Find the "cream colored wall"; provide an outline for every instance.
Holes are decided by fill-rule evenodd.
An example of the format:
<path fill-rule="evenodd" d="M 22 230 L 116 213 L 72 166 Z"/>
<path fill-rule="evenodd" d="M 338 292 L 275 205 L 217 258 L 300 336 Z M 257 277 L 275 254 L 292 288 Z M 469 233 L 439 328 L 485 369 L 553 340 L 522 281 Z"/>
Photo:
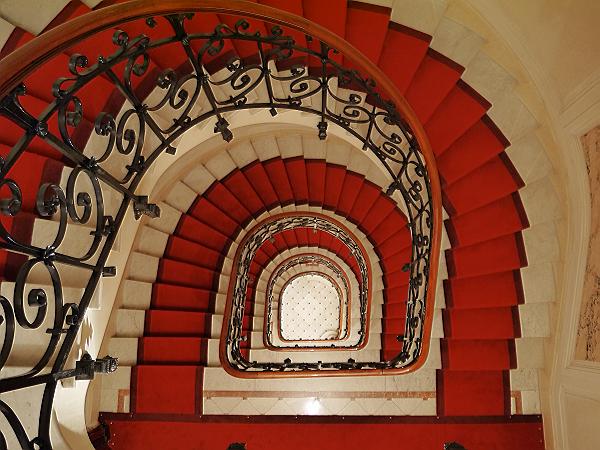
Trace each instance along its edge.
<path fill-rule="evenodd" d="M 566 396 L 564 400 L 567 426 L 569 432 L 566 442 L 569 449 L 596 449 L 600 448 L 600 435 L 597 431 L 600 417 L 600 401 L 596 399 L 591 399 L 585 394 L 581 395 L 571 394 Z"/>
<path fill-rule="evenodd" d="M 494 0 L 504 11 L 510 21 L 522 36 L 523 42 L 548 77 L 563 107 L 576 95 L 578 88 L 592 78 L 597 80 L 599 68 L 596 62 L 600 62 L 600 28 L 597 23 L 600 16 L 600 2 L 592 0 Z M 483 0 L 482 4 L 490 1 Z"/>

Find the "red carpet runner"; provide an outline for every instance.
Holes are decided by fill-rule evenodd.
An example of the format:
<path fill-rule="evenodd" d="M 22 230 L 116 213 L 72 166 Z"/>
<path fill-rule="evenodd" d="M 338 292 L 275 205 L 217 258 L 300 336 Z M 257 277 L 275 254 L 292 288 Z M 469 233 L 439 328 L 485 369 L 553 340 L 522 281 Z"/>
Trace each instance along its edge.
<path fill-rule="evenodd" d="M 445 442 L 458 441 L 469 450 L 506 450 L 511 449 L 544 450 L 542 429 L 539 417 L 521 416 L 514 420 L 487 418 L 478 418 L 462 421 L 437 421 L 433 418 L 374 418 L 304 417 L 301 421 L 293 417 L 287 418 L 282 416 L 246 418 L 235 416 L 207 416 L 204 420 L 196 422 L 139 421 L 128 421 L 112 420 L 108 421 L 113 439 L 113 448 L 132 450 L 181 450 L 185 449 L 204 450 L 225 450 L 231 442 L 245 442 L 248 450 L 380 450 L 384 449 L 413 450 L 442 450 Z"/>
<path fill-rule="evenodd" d="M 517 304 L 524 302 L 519 269 L 527 265 L 521 231 L 529 226 L 518 192 L 523 183 L 504 151 L 509 144 L 485 113 L 491 105 L 459 79 L 464 69 L 428 47 L 431 37 L 389 21 L 389 9 L 340 0 L 268 0 L 268 4 L 300 14 L 341 35 L 375 61 L 404 94 L 425 127 L 439 165 L 445 206 L 450 218 L 445 223 L 452 247 L 445 253 L 449 277 L 444 286 L 446 302 L 442 348 L 442 368 L 438 374 L 438 412 L 444 422 L 416 424 L 409 421 L 394 424 L 328 425 L 249 424 L 120 422 L 113 423 L 114 448 L 225 448 L 229 440 L 242 439 L 251 444 L 248 448 L 394 448 L 437 449 L 446 440 L 460 440 L 470 449 L 541 449 L 541 418 L 523 418 L 523 424 L 511 420 L 509 370 L 516 367 L 514 340 L 520 336 Z M 140 359 L 148 363 L 137 377 L 137 387 L 149 395 L 132 400 L 140 413 L 198 414 L 207 336 L 214 288 L 205 271 L 196 271 L 197 280 L 206 281 L 199 290 L 175 285 L 156 285 L 145 336 L 140 345 Z M 235 196 L 235 185 L 223 186 L 220 193 L 214 192 L 216 204 L 222 204 L 229 188 L 229 205 L 278 202 L 285 198 L 307 201 L 312 190 L 322 196 L 323 206 L 331 202 L 352 214 L 353 202 L 329 198 L 334 191 L 309 182 L 324 167 L 297 160 L 298 172 L 289 164 L 279 185 L 276 166 L 265 172 L 280 189 L 273 193 L 263 189 L 261 199 Z M 23 186 L 39 186 L 40 182 L 57 181 L 62 162 L 59 154 L 39 140 L 32 141 L 23 170 L 15 170 L 16 181 Z M 61 74 L 35 73 L 27 81 L 29 95 L 23 99 L 33 111 L 40 110 L 51 97 L 50 83 Z M 98 112 L 118 110 L 122 98 L 107 95 L 81 99 L 86 105 L 84 121 L 89 131 Z M 110 30 L 68 51 L 86 53 L 91 61 L 97 54 L 110 54 L 113 50 Z M 13 125 L 0 118 L 0 154 L 5 155 L 20 136 Z M 168 51 L 154 53 L 146 81 L 153 80 L 160 69 L 179 64 Z M 175 339 L 179 342 L 176 366 L 152 365 L 164 362 L 165 334 Z M 49 27 L 89 11 L 87 5 L 73 0 Z M 0 53 L 2 57 L 33 37 L 17 27 Z M 169 298 L 176 293 L 181 308 L 188 311 L 184 320 L 174 320 L 173 311 L 157 311 L 169 307 Z M 484 417 L 477 423 L 453 423 L 449 416 L 500 416 L 499 423 L 488 423 Z M 30 234 L 34 215 L 18 222 L 3 216 L 4 225 Z M 17 262 L 0 259 L 2 279 L 12 280 Z M 204 27 L 229 19 L 208 14 L 194 18 Z M 219 266 L 222 255 L 204 251 L 205 264 Z M 156 389 L 158 380 L 172 379 L 170 396 Z M 163 263 L 162 276 L 178 274 L 174 268 L 183 262 Z M 230 215 L 222 215 L 222 230 L 236 225 L 233 209 Z M 47 67 L 67 67 L 68 55 L 63 54 Z M 99 77 L 97 91 L 111 93 L 112 85 Z M 221 245 L 228 237 L 213 233 L 206 242 Z M 124 29 L 135 36 L 143 31 L 135 24 L 125 24 Z M 346 185 L 338 185 L 339 191 L 349 192 L 355 186 L 349 177 Z M 24 210 L 32 210 L 33 198 L 24 198 Z M 225 49 L 243 56 L 247 48 L 241 47 Z M 403 316 L 399 305 L 387 309 L 398 317 Z M 89 135 L 74 136 L 79 146 Z M 144 32 L 161 34 L 161 26 Z M 252 22 L 253 27 L 265 30 L 263 23 Z M 179 236 L 185 235 L 185 224 L 180 225 Z M 181 326 L 175 331 L 171 327 L 174 322 Z M 116 1 L 105 1 L 100 7 Z M 237 430 L 241 437 L 230 434 Z"/>

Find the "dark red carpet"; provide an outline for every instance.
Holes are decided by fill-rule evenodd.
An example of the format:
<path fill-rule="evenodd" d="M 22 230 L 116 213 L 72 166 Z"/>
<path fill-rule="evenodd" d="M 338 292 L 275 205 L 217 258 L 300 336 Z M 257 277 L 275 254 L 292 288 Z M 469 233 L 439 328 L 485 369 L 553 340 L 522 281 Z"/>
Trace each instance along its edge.
<path fill-rule="evenodd" d="M 215 417 L 207 416 L 204 422 L 133 421 L 108 418 L 112 439 L 111 448 L 133 450 L 225 450 L 231 442 L 245 442 L 248 450 L 381 450 L 385 449 L 412 450 L 442 450 L 444 442 L 455 441 L 460 442 L 469 450 L 540 450 L 544 449 L 541 423 L 538 417 L 525 416 L 513 421 L 478 420 L 429 422 L 435 418 L 409 418 L 390 421 L 386 418 L 360 417 L 335 417 L 313 418 L 300 422 L 292 417 L 263 417 L 256 421 L 238 417 Z"/>

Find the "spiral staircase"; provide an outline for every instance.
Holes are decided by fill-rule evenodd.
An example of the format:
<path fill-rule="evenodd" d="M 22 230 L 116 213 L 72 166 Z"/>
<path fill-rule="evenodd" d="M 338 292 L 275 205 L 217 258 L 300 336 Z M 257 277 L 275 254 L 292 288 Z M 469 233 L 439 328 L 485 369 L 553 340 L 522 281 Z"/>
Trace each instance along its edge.
<path fill-rule="evenodd" d="M 440 0 L 377 2 L 294 0 L 258 1 L 320 25 L 354 46 L 387 76 L 422 125 L 439 173 L 443 220 L 439 266 L 434 277 L 423 357 L 415 369 L 391 369 L 383 364 L 402 354 L 410 324 L 411 258 L 414 252 L 410 210 L 379 161 L 358 145 L 351 132 L 330 125 L 325 136 L 312 115 L 301 111 L 233 110 L 224 117 L 231 128 L 218 128 L 212 120 L 198 125 L 170 143 L 174 157 L 148 170 L 150 196 L 134 208 L 142 220 L 125 222 L 107 260 L 117 273 L 107 270 L 89 303 L 89 319 L 81 324 L 69 362 L 73 364 L 86 351 L 119 357 L 117 372 L 94 379 L 87 390 L 86 423 L 93 428 L 98 417 L 110 429 L 109 448 L 225 448 L 229 442 L 243 441 L 251 448 L 324 448 L 370 448 L 402 442 L 413 448 L 442 448 L 443 442 L 458 441 L 467 448 L 545 448 L 540 397 L 545 343 L 551 335 L 550 308 L 557 290 L 561 209 L 539 123 L 527 107 L 518 78 L 495 61 L 486 38 L 466 25 L 464 10 Z M 74 165 L 39 136 L 33 137 L 9 174 L 23 193 L 19 214 L 1 216 L 2 225 L 14 238 L 43 248 L 61 226 L 57 217 L 39 217 L 39 187 L 48 182 L 68 189 Z M 292 279 L 318 273 L 347 287 L 337 309 L 341 327 L 330 337 L 305 346 L 300 339 L 287 344 L 280 327 L 284 307 L 278 298 Z M 0 7 L 0 57 L 5 57 L 36 37 L 73 19 L 121 2 L 72 0 L 42 5 L 37 15 L 28 6 Z M 70 45 L 23 80 L 28 94 L 18 97 L 26 110 L 39 116 L 53 99 L 53 85 L 79 53 L 92 60 L 114 52 L 111 29 Z M 82 94 L 83 114 L 71 138 L 76 147 L 88 150 L 100 145 L 97 117 L 103 112 L 122 115 L 129 105 L 108 77 L 96 77 Z M 170 68 L 181 77 L 190 71 L 182 52 L 157 47 L 135 87 L 149 106 L 162 97 L 156 78 Z M 257 47 L 248 41 L 232 40 L 204 65 L 215 81 L 227 79 L 231 57 L 252 65 Z M 274 222 L 282 225 L 261 242 L 248 262 L 239 324 L 232 296 L 246 247 L 257 231 Z M 1 251 L 2 294 L 10 303 L 27 257 L 10 251 Z M 60 251 L 81 254 L 98 229 L 69 221 Z M 4 114 L 0 115 L 0 153 L 5 160 L 23 137 L 23 128 Z M 203 12 L 188 20 L 191 32 L 208 32 L 221 22 L 233 28 L 241 15 Z M 167 21 L 157 19 L 154 25 L 140 20 L 118 24 L 130 37 L 144 33 L 152 39 L 164 38 Z M 66 297 L 78 298 L 86 288 L 81 269 L 65 268 L 60 274 Z M 19 330 L 5 372 L 29 366 L 27 346 L 20 347 Z M 178 124 L 177 111 L 167 106 L 151 112 L 161 128 Z M 26 278 L 27 287 L 52 290 L 52 282 L 32 269 Z M 272 25 L 250 17 L 249 31 L 268 35 Z M 339 85 L 337 95 L 342 99 L 363 93 L 358 85 Z M 104 211 L 118 211 L 120 198 L 106 190 Z M 310 48 L 317 44 L 297 30 L 282 30 Z M 343 53 L 331 57 L 341 65 L 362 68 Z M 82 382 L 65 380 L 59 388 L 65 396 Z M 236 96 L 232 87 L 222 83 L 216 89 L 224 98 Z M 282 272 L 281 266 L 304 256 L 314 258 Z M 336 236 L 319 228 L 321 221 L 339 230 Z M 201 113 L 210 105 L 200 98 L 193 110 Z M 240 370 L 239 360 L 254 363 L 251 370 Z M 378 370 L 377 376 L 361 376 L 360 369 Z M 284 64 L 275 67 L 282 74 L 294 71 Z M 347 242 L 356 242 L 361 252 L 350 249 Z M 61 121 L 47 125 L 60 132 Z M 232 340 L 239 344 L 239 353 L 230 348 Z M 342 339 L 344 316 L 348 336 Z M 13 391 L 7 399 L 20 402 Z"/>

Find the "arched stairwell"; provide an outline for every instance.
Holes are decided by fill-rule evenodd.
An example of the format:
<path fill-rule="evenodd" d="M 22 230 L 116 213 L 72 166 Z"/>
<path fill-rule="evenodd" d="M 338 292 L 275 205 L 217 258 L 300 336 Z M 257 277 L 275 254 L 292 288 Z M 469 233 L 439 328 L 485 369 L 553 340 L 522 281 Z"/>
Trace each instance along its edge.
<path fill-rule="evenodd" d="M 139 281 L 154 282 L 152 273 L 156 273 L 155 291 L 146 300 L 147 305 L 157 305 L 147 313 L 156 314 L 169 307 L 180 309 L 185 306 L 179 301 L 188 302 L 180 296 L 172 294 L 177 285 L 200 288 L 211 292 L 215 311 L 222 315 L 230 270 L 220 268 L 230 267 L 234 254 L 226 249 L 233 244 L 236 248 L 243 234 L 232 243 L 226 236 L 236 236 L 241 228 L 252 228 L 247 222 L 288 210 L 288 214 L 301 214 L 305 209 L 309 212 L 331 215 L 339 220 L 349 220 L 367 243 L 370 238 L 373 250 L 367 251 L 373 265 L 378 260 L 381 268 L 374 268 L 372 309 L 383 303 L 388 310 L 387 318 L 380 327 L 385 331 L 382 342 L 389 347 L 385 359 L 397 353 L 398 346 L 393 344 L 396 336 L 403 333 L 408 272 L 402 270 L 410 258 L 408 251 L 410 243 L 404 216 L 391 200 L 383 194 L 380 187 L 342 165 L 327 163 L 326 153 L 314 152 L 317 147 L 335 152 L 338 158 L 345 152 L 348 158 L 352 153 L 349 147 L 333 143 L 326 147 L 313 137 L 287 134 L 284 138 L 260 138 L 253 140 L 278 151 L 279 156 L 271 157 L 262 162 L 247 154 L 255 152 L 250 142 L 237 143 L 226 153 L 220 153 L 203 166 L 197 163 L 182 182 L 187 183 L 173 188 L 166 201 L 183 209 L 172 235 L 160 237 L 153 228 L 140 237 L 139 252 L 149 251 L 148 243 L 155 243 L 150 255 L 137 254 L 136 258 L 153 258 L 155 262 L 146 264 L 134 262 L 137 267 L 156 267 L 156 271 L 138 270 L 129 277 Z M 320 235 L 305 230 L 303 234 L 283 233 L 267 244 L 261 264 L 265 265 L 288 247 L 305 246 L 315 249 L 327 249 L 345 257 L 338 243 L 330 239 L 316 240 Z M 307 183 L 307 176 L 296 177 L 297 184 L 290 183 L 289 172 L 304 168 L 305 161 L 308 166 L 321 164 L 321 182 Z M 292 154 L 304 156 L 304 149 L 312 149 L 312 157 L 321 159 L 301 159 L 297 156 L 281 159 L 281 147 L 292 142 L 297 149 L 287 148 Z M 267 207 L 258 199 L 267 197 L 269 192 L 278 194 L 279 199 L 274 202 L 285 206 L 261 213 Z M 227 173 L 221 169 L 215 182 L 194 198 L 193 192 L 205 186 L 207 179 L 215 179 L 215 167 L 236 167 Z M 211 251 L 226 256 L 217 258 L 209 265 L 198 259 L 200 253 L 205 255 Z M 218 202 L 219 197 L 232 195 L 231 191 L 244 193 L 243 201 Z M 141 325 L 144 315 L 142 311 L 124 310 L 121 315 L 137 316 L 136 323 Z M 359 166 L 367 173 L 372 164 L 364 156 Z M 252 190 L 239 189 L 253 173 Z M 245 167 L 237 168 L 233 163 L 239 161 L 243 151 Z M 148 223 L 149 227 L 161 227 L 162 218 Z M 137 349 L 134 345 L 124 360 L 131 360 Z M 210 277 L 203 281 L 205 270 L 212 270 Z M 177 333 L 177 318 L 173 317 L 173 331 Z M 189 193 L 187 202 L 181 194 L 185 188 Z M 364 201 L 355 202 L 351 190 Z M 381 314 L 372 310 L 373 317 L 380 320 Z M 106 402 L 115 402 L 115 396 L 107 397 Z M 376 301 L 375 297 L 383 295 L 389 298 Z M 168 373 L 168 367 L 153 370 Z M 200 186 L 191 180 L 203 180 Z M 258 272 L 253 272 L 254 279 L 258 280 Z M 216 338 L 220 333 L 220 325 L 216 330 Z M 213 365 L 219 358 L 212 357 Z M 188 392 L 181 397 L 190 398 Z M 254 204 L 249 197 L 255 196 Z M 169 387 L 165 386 L 167 396 Z"/>
<path fill-rule="evenodd" d="M 359 286 L 357 280 L 348 275 L 353 270 L 331 252 L 318 249 L 318 253 L 289 252 L 277 256 L 262 270 L 250 297 L 253 303 L 249 309 L 253 321 L 263 319 L 262 332 L 257 336 L 250 336 L 251 341 L 262 342 L 266 349 L 275 349 L 294 350 L 300 346 L 322 348 L 335 344 L 350 347 L 358 342 L 361 337 L 358 332 L 361 322 L 354 318 L 360 316 Z M 337 292 L 337 295 L 327 295 L 322 305 L 313 294 L 320 290 L 311 287 L 311 279 L 321 282 L 319 276 L 329 281 Z M 311 311 L 314 327 L 308 327 L 303 324 L 301 311 Z M 315 343 L 309 340 L 304 332 L 317 327 L 320 332 L 312 335 L 316 337 Z M 310 288 L 308 295 L 299 295 L 298 290 Z M 327 322 L 321 320 L 322 315 L 333 321 Z M 260 298 L 263 294 L 265 299 L 264 304 Z M 331 314 L 332 309 L 340 312 Z M 260 331 L 260 323 L 255 327 Z M 329 237 L 322 235 L 319 239 Z M 340 322 L 335 321 L 336 316 Z"/>
<path fill-rule="evenodd" d="M 334 341 L 323 341 L 318 337 L 309 338 L 306 343 L 290 337 L 285 338 L 284 327 L 282 320 L 284 309 L 289 323 L 302 322 L 301 315 L 295 316 L 288 310 L 303 310 L 311 317 L 310 321 L 316 324 L 320 321 L 315 315 L 318 309 L 309 307 L 303 302 L 318 301 L 312 295 L 315 291 L 301 303 L 288 300 L 285 304 L 292 305 L 284 308 L 282 294 L 286 289 L 296 291 L 288 284 L 300 277 L 302 273 L 312 273 L 323 275 L 334 275 L 323 268 L 312 268 L 310 262 L 303 267 L 298 265 L 277 267 L 269 262 L 263 262 L 263 252 L 273 256 L 272 260 L 293 254 L 288 258 L 300 258 L 304 251 L 317 251 L 335 255 L 332 251 L 336 249 L 344 251 L 344 244 L 331 238 L 329 234 L 310 228 L 302 227 L 279 233 L 270 241 L 265 242 L 257 254 L 262 256 L 253 262 L 249 274 L 251 283 L 248 289 L 245 309 L 248 320 L 252 323 L 245 341 L 249 348 L 274 350 L 284 347 L 296 345 L 298 351 L 305 351 L 308 346 L 326 348 L 332 345 L 336 349 L 354 350 L 365 347 L 367 343 L 360 331 L 364 328 L 366 333 L 370 331 L 367 315 L 364 316 L 365 326 L 362 326 L 361 308 L 362 300 L 371 295 L 370 286 L 362 282 L 357 264 L 353 257 L 347 253 L 340 262 L 347 269 L 340 273 L 347 278 L 353 274 L 357 277 L 355 282 L 354 299 L 348 294 L 353 307 L 349 312 L 347 321 L 348 328 L 346 333 L 340 332 Z M 320 336 L 326 331 L 321 328 L 325 323 L 331 324 L 329 330 L 334 330 L 332 321 L 339 324 L 336 329 L 341 328 L 342 316 L 330 310 L 326 319 L 312 331 L 307 324 L 304 328 L 306 333 Z M 313 359 L 310 355 L 298 355 L 297 360 Z M 337 300 L 341 312 L 343 298 L 338 293 Z M 371 355 L 370 360 L 374 361 L 380 357 Z M 316 258 L 319 253 L 307 253 Z M 253 351 L 253 359 L 260 352 Z M 318 315 L 325 315 L 324 311 L 319 310 Z M 368 335 L 372 343 L 374 336 Z M 289 342 L 283 345 L 284 338 Z M 292 249 L 284 248 L 290 244 Z M 250 358 L 246 351 L 246 359 Z M 332 282 L 335 278 L 328 277 Z M 338 360 L 343 358 L 340 354 Z"/>
<path fill-rule="evenodd" d="M 446 252 L 449 278 L 444 283 L 446 306 L 443 323 L 445 330 L 437 390 L 438 412 L 447 416 L 503 415 L 511 411 L 510 390 L 526 393 L 525 412 L 538 412 L 536 370 L 540 366 L 541 338 L 548 334 L 545 304 L 520 304 L 525 300 L 548 301 L 553 289 L 545 281 L 557 257 L 556 246 L 541 247 L 538 242 L 557 233 L 551 222 L 558 208 L 541 208 L 536 199 L 554 198 L 543 175 L 548 163 L 536 170 L 545 155 L 533 132 L 534 123 L 522 114 L 518 123 L 510 121 L 524 111 L 500 89 L 490 88 L 490 73 L 500 73 L 502 89 L 515 84 L 480 48 L 482 40 L 464 31 L 462 27 L 440 13 L 428 31 L 433 33 L 433 47 L 447 52 L 467 67 L 464 77 L 493 104 L 488 117 L 484 114 L 490 106 L 460 80 L 462 68 L 427 47 L 431 37 L 389 22 L 390 10 L 343 2 L 329 14 L 319 14 L 319 4 L 304 1 L 298 11 L 315 21 L 329 21 L 323 25 L 343 36 L 382 68 L 406 97 L 424 125 L 437 158 L 448 216 L 445 223 L 450 246 Z M 166 203 L 175 207 L 174 216 L 189 212 L 180 190 Z M 85 10 L 84 6 L 71 3 L 54 22 L 60 22 Z M 493 124 L 492 119 L 517 143 L 504 152 L 509 143 Z M 405 70 L 397 72 L 394 62 L 402 54 Z M 26 35 L 13 32 L 14 46 Z M 319 159 L 305 150 L 306 168 L 311 158 Z M 535 290 L 541 284 L 548 288 L 543 295 Z M 466 40 L 469 44 L 459 48 L 452 45 Z M 168 217 L 168 208 L 162 207 L 163 217 Z M 392 18 L 398 17 L 398 9 L 392 9 Z M 519 403 L 513 403 L 514 412 L 519 412 Z M 518 162 L 516 172 L 510 160 Z M 138 246 L 148 245 L 140 238 Z M 506 382 L 510 372 L 512 386 Z M 404 25 L 415 25 L 408 19 Z"/>

